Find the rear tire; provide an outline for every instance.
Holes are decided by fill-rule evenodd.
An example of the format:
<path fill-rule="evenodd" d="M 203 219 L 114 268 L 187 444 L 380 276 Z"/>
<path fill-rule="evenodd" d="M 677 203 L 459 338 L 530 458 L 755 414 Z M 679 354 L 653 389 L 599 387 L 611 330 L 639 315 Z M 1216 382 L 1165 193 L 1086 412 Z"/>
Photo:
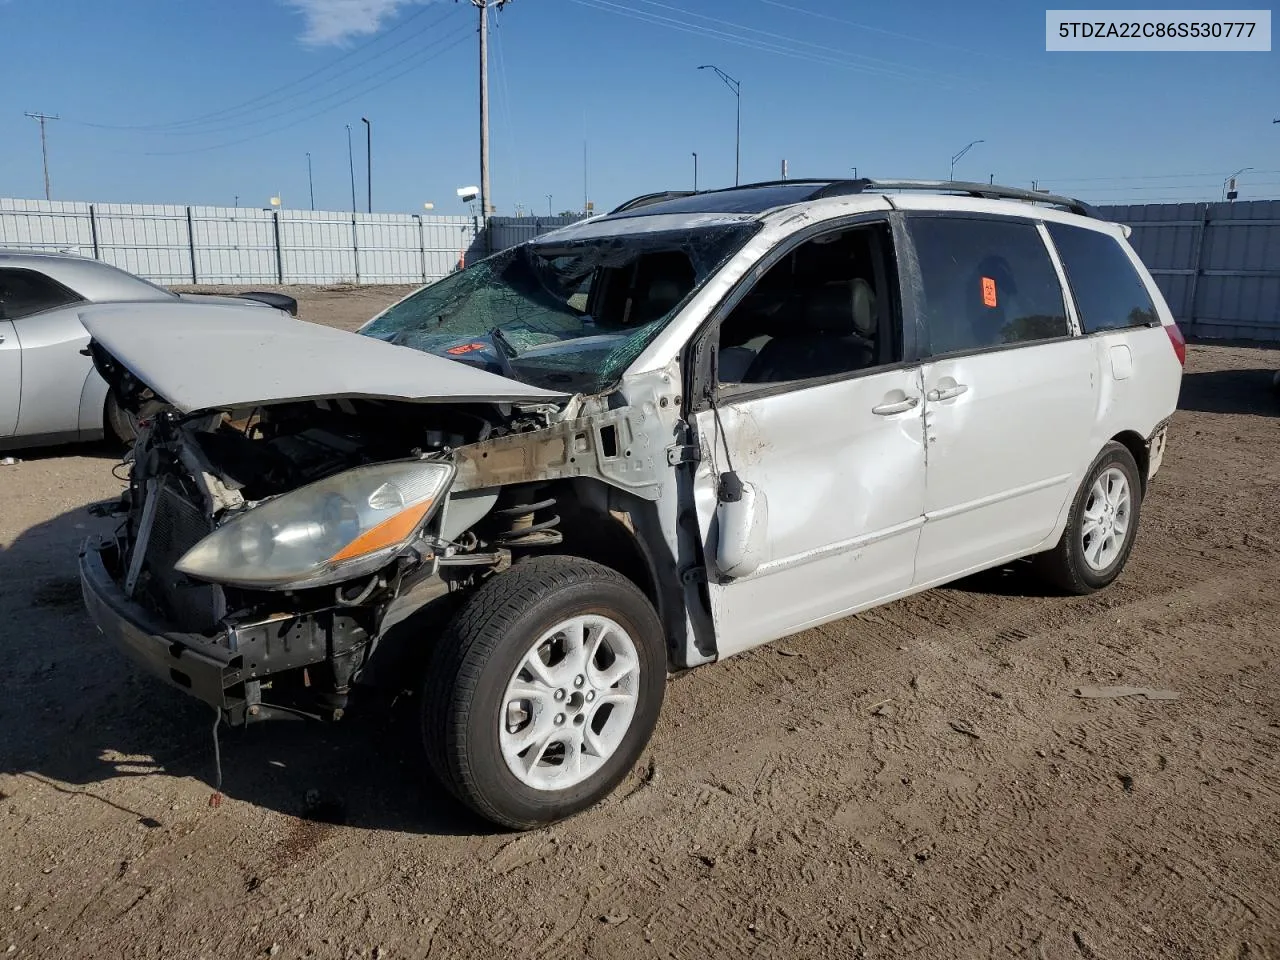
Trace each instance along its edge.
<path fill-rule="evenodd" d="M 104 410 L 104 432 L 109 441 L 113 439 L 124 446 L 132 446 L 136 439 L 136 427 L 132 417 L 120 407 L 113 394 L 108 393 Z"/>
<path fill-rule="evenodd" d="M 1127 562 L 1135 540 L 1140 520 L 1142 489 L 1138 467 L 1131 452 L 1120 443 L 1112 441 L 1107 444 L 1088 470 L 1071 506 L 1068 522 L 1059 543 L 1050 551 L 1036 556 L 1033 561 L 1038 573 L 1051 584 L 1070 594 L 1085 595 L 1107 586 L 1119 576 Z"/>
<path fill-rule="evenodd" d="M 576 814 L 606 797 L 636 764 L 651 735 L 662 705 L 666 676 L 665 639 L 659 618 L 647 598 L 630 580 L 602 565 L 569 556 L 546 556 L 526 560 L 485 583 L 465 603 L 434 649 L 424 684 L 422 730 L 427 759 L 435 775 L 457 799 L 493 823 L 518 830 L 542 826 Z"/>

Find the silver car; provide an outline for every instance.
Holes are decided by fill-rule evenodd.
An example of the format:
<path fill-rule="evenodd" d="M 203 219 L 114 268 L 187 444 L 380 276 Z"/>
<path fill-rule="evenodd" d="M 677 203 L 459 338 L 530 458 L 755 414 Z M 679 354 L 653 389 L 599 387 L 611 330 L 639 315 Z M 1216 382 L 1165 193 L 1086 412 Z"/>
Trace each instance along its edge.
<path fill-rule="evenodd" d="M 279 294 L 247 294 L 237 297 L 173 293 L 109 264 L 69 254 L 8 251 L 0 249 L 0 449 L 114 436 L 126 442 L 133 437 L 132 419 L 119 408 L 93 365 L 82 319 L 103 304 L 160 303 L 176 308 L 192 303 L 224 303 L 229 310 L 281 310 L 296 314 L 296 300 Z"/>

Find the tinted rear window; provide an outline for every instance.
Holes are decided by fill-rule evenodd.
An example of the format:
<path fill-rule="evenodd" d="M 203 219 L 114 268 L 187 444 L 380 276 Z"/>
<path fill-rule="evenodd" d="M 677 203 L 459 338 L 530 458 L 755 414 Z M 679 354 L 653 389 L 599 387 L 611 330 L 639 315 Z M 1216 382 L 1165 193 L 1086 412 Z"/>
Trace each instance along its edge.
<path fill-rule="evenodd" d="M 924 296 L 924 317 L 930 341 L 930 352 L 935 355 L 1070 336 L 1062 288 L 1044 243 L 1033 223 L 944 216 L 922 216 L 911 219 L 909 229 L 916 250 Z"/>
<path fill-rule="evenodd" d="M 1149 292 L 1127 255 L 1115 238 L 1097 231 L 1049 222 L 1047 228 L 1064 266 L 1080 317 L 1083 330 L 1087 333 L 1148 325 L 1160 322 Z"/>

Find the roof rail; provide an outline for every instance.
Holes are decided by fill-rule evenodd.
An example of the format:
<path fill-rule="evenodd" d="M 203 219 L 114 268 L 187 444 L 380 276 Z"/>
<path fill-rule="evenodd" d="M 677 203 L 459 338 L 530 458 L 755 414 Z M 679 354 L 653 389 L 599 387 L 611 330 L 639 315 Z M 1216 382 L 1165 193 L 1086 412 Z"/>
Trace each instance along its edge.
<path fill-rule="evenodd" d="M 1009 199 L 1046 204 L 1061 207 L 1077 215 L 1098 218 L 1097 212 L 1088 204 L 1076 199 L 1040 191 L 999 185 L 960 181 L 924 180 L 893 180 L 864 178 L 859 180 L 835 181 L 815 193 L 812 199 L 884 191 L 916 191 L 961 193 L 969 196 L 990 199 Z"/>
<path fill-rule="evenodd" d="M 992 184 L 958 181 L 900 179 L 896 180 L 863 178 L 854 180 L 801 179 L 765 181 L 703 191 L 667 191 L 648 194 L 632 199 L 610 211 L 608 216 L 656 203 L 702 194 L 712 194 L 764 187 L 813 184 L 815 190 L 804 199 L 808 200 L 886 191 L 910 191 L 956 193 L 980 198 L 1020 200 L 1060 207 L 1074 214 L 1100 219 L 1096 210 L 1081 200 L 1039 191 Z"/>
<path fill-rule="evenodd" d="M 636 197 L 609 211 L 608 216 L 651 204 L 695 195 L 695 191 L 663 191 Z"/>

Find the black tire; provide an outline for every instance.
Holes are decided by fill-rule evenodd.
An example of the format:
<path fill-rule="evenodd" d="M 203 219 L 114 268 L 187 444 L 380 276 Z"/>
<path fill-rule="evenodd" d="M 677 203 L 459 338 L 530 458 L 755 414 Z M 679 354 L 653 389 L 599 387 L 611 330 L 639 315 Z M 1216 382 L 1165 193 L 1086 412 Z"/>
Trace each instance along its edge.
<path fill-rule="evenodd" d="M 651 735 L 661 709 L 666 681 L 666 648 L 661 622 L 649 601 L 634 584 L 615 571 L 593 562 L 567 556 L 544 556 L 523 561 L 484 584 L 467 600 L 434 649 L 423 686 L 422 731 L 428 763 L 438 779 L 457 799 L 493 823 L 521 830 L 549 824 L 580 812 L 606 797 L 637 763 Z M 541 790 L 525 784 L 510 771 L 501 752 L 499 732 L 507 684 L 538 638 L 564 620 L 583 614 L 604 615 L 621 625 L 633 640 L 640 663 L 636 710 L 621 742 L 599 770 L 578 784 L 562 790 Z"/>
<path fill-rule="evenodd" d="M 104 409 L 104 433 L 108 440 L 113 440 L 125 446 L 132 446 L 136 438 L 136 428 L 129 414 L 121 408 L 112 394 L 108 393 Z"/>
<path fill-rule="evenodd" d="M 1137 465 L 1131 452 L 1121 444 L 1113 441 L 1106 445 L 1090 467 L 1071 505 L 1069 518 L 1061 539 L 1053 549 L 1034 558 L 1036 570 L 1047 582 L 1069 594 L 1085 595 L 1106 587 L 1117 578 L 1125 567 L 1137 535 L 1141 513 L 1142 485 Z M 1092 486 L 1104 472 L 1114 467 L 1124 474 L 1131 494 L 1128 521 L 1123 544 L 1114 559 L 1104 569 L 1096 570 L 1085 559 L 1081 532 Z"/>

